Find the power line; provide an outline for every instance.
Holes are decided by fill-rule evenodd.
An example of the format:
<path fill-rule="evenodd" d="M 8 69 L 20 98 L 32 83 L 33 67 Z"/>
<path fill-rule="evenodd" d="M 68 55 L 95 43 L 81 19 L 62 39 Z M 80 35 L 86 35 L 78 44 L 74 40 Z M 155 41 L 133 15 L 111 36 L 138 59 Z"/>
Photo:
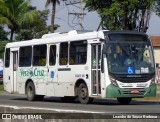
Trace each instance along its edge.
<path fill-rule="evenodd" d="M 62 0 L 67 2 L 64 3 L 67 5 L 71 5 L 81 3 L 81 0 Z"/>
<path fill-rule="evenodd" d="M 85 12 L 84 14 L 83 7 L 82 0 L 62 0 L 66 2 L 64 3 L 68 6 L 72 5 L 73 6 L 81 10 L 79 11 L 81 12 L 77 12 L 73 11 L 75 12 L 70 12 L 68 7 L 67 6 L 68 12 L 68 24 L 69 26 L 74 28 L 75 26 L 79 25 L 80 26 L 80 30 L 84 30 L 82 22 L 83 19 L 86 14 Z M 70 15 L 74 16 L 72 20 L 72 26 L 70 23 L 70 16 L 69 18 Z M 78 23 L 76 23 L 74 22 L 76 18 L 77 16 L 77 19 Z M 78 3 L 79 5 L 80 6 L 77 5 Z"/>

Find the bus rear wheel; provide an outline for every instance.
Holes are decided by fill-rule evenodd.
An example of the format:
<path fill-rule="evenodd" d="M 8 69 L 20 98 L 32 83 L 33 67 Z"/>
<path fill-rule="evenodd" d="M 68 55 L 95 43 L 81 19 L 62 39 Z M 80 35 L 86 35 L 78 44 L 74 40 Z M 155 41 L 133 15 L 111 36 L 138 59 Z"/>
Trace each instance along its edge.
<path fill-rule="evenodd" d="M 37 97 L 35 93 L 35 87 L 33 83 L 34 82 L 30 82 L 27 84 L 26 91 L 27 98 L 29 101 L 33 101 L 36 100 L 36 96 Z"/>
<path fill-rule="evenodd" d="M 123 105 L 126 105 L 130 103 L 132 99 L 133 98 L 117 98 L 118 102 Z"/>
<path fill-rule="evenodd" d="M 89 98 L 88 89 L 86 85 L 87 84 L 81 83 L 78 88 L 78 96 L 80 103 L 85 104 L 91 103 L 93 100 L 93 98 Z"/>

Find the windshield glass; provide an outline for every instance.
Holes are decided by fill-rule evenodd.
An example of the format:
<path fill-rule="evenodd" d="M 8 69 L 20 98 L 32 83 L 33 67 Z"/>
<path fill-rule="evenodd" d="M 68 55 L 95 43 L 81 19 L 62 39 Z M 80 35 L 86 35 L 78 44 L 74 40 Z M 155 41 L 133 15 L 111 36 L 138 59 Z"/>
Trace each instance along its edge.
<path fill-rule="evenodd" d="M 141 41 L 137 42 L 133 41 L 126 42 L 122 41 L 111 42 L 107 44 L 107 55 L 109 72 L 119 74 L 143 74 L 154 73 L 155 68 L 154 67 L 154 61 L 152 49 L 151 45 L 149 41 L 150 40 L 146 41 L 147 42 Z"/>

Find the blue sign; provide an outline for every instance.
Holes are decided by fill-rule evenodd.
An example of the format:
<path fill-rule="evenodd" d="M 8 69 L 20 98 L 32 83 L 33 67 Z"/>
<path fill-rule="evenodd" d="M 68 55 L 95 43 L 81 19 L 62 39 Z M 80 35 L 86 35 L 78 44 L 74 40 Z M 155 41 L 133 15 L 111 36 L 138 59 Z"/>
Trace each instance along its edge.
<path fill-rule="evenodd" d="M 134 74 L 134 68 L 132 67 L 128 67 L 128 68 L 127 72 L 128 70 L 128 74 Z"/>
<path fill-rule="evenodd" d="M 54 71 L 51 71 L 51 78 L 54 78 Z"/>
<path fill-rule="evenodd" d="M 1 70 L 0 73 L 0 75 L 3 75 L 3 70 Z"/>

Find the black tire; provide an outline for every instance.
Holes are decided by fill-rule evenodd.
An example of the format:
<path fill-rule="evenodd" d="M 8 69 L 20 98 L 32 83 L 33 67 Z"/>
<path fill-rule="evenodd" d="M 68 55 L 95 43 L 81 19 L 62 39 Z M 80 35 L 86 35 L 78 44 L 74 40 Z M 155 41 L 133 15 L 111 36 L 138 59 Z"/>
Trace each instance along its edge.
<path fill-rule="evenodd" d="M 27 85 L 26 90 L 27 99 L 30 101 L 32 101 L 36 100 L 36 96 L 37 97 L 35 93 L 35 87 L 33 82 L 29 82 Z"/>
<path fill-rule="evenodd" d="M 74 102 L 76 98 L 77 97 L 61 97 L 61 100 L 66 103 Z"/>
<path fill-rule="evenodd" d="M 117 98 L 118 102 L 123 105 L 127 105 L 131 102 L 132 98 Z"/>
<path fill-rule="evenodd" d="M 93 98 L 89 98 L 88 89 L 86 85 L 87 84 L 81 83 L 78 88 L 78 96 L 80 103 L 85 104 L 91 103 L 93 100 Z"/>

